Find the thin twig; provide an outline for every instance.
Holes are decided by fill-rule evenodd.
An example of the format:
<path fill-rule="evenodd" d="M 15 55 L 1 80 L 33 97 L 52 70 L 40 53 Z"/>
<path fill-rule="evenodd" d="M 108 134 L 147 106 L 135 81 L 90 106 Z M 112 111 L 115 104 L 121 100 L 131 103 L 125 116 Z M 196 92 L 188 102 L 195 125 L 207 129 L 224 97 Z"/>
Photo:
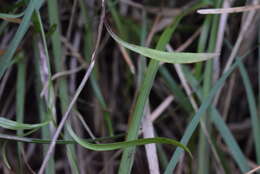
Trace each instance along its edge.
<path fill-rule="evenodd" d="M 104 22 L 105 14 L 105 0 L 102 0 L 101 9 L 102 7 L 102 12 L 100 18 L 100 22 L 98 28 L 98 32 L 96 45 L 91 58 L 91 62 L 80 85 L 77 90 L 64 116 L 63 116 L 61 121 L 53 137 L 47 153 L 41 166 L 39 172 L 39 174 L 43 174 L 44 171 L 50 157 L 55 147 L 56 143 L 57 140 L 61 131 L 65 124 L 66 120 L 67 120 L 74 105 L 77 99 L 85 85 L 94 67 L 96 58 L 96 54 L 99 47 Z"/>

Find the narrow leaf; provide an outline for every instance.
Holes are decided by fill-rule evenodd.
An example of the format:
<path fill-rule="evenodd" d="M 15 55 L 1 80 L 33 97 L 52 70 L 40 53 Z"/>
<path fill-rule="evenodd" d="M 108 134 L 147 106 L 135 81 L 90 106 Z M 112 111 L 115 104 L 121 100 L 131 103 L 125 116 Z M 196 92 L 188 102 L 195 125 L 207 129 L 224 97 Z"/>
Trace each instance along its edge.
<path fill-rule="evenodd" d="M 0 78 L 1 78 L 8 67 L 12 64 L 11 60 L 16 50 L 24 36 L 28 29 L 30 25 L 31 17 L 35 9 L 39 9 L 42 5 L 44 1 L 42 0 L 31 0 L 26 9 L 24 14 L 23 19 L 21 23 L 18 28 L 18 29 L 13 38 L 11 42 L 3 56 L 1 56 L 0 63 Z"/>
<path fill-rule="evenodd" d="M 246 91 L 249 108 L 251 119 L 253 136 L 255 141 L 255 145 L 256 157 L 258 164 L 260 161 L 260 138 L 259 134 L 260 130 L 260 123 L 258 118 L 256 101 L 254 93 L 251 82 L 249 78 L 249 76 L 244 65 L 240 60 L 239 62 L 239 68 L 242 78 Z"/>
<path fill-rule="evenodd" d="M 4 13 L 0 13 L 0 18 L 12 18 L 13 19 L 22 17 L 24 14 L 24 12 L 17 14 L 10 14 Z"/>
<path fill-rule="evenodd" d="M 222 86 L 224 85 L 225 81 L 234 69 L 238 66 L 238 61 L 231 66 L 227 72 L 223 74 L 221 78 L 216 82 L 214 87 L 213 87 L 209 93 L 209 94 L 200 107 L 198 111 L 193 117 L 185 131 L 185 132 L 181 140 L 181 143 L 184 143 L 182 144 L 187 145 L 190 139 L 197 127 L 200 121 L 201 116 L 204 114 L 210 105 L 215 95 Z M 164 173 L 164 174 L 168 174 L 172 173 L 172 172 L 176 166 L 182 153 L 182 149 L 178 148 L 177 149 L 174 153 Z"/>
<path fill-rule="evenodd" d="M 35 124 L 27 124 L 21 123 L 14 121 L 1 117 L 0 118 L 0 127 L 1 127 L 12 130 L 23 130 L 34 129 L 42 127 L 48 124 L 51 121 L 46 121 L 41 123 Z"/>
<path fill-rule="evenodd" d="M 167 144 L 177 146 L 188 152 L 191 157 L 192 157 L 192 155 L 190 151 L 187 147 L 175 140 L 168 138 L 163 138 L 159 137 L 155 138 L 148 138 L 121 142 L 105 144 L 93 144 L 77 136 L 68 123 L 67 128 L 67 129 L 71 136 L 77 143 L 86 148 L 91 150 L 98 151 L 107 151 L 120 149 L 134 146 L 138 146 L 147 144 L 156 143 Z"/>
<path fill-rule="evenodd" d="M 139 54 L 152 59 L 163 62 L 170 63 L 175 63 L 179 64 L 184 63 L 192 63 L 204 61 L 215 57 L 218 56 L 218 53 L 200 53 L 180 52 L 167 52 L 140 46 L 132 44 L 129 43 L 124 41 L 113 32 L 107 22 L 105 22 L 105 25 L 107 30 L 113 39 L 121 45 Z"/>

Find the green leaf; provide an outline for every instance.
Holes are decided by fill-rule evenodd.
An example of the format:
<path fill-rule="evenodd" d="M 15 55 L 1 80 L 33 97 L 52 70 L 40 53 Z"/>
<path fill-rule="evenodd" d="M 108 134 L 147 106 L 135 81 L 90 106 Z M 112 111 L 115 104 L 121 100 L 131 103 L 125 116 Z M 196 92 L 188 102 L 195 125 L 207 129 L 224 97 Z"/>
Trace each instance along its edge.
<path fill-rule="evenodd" d="M 229 129 L 225 122 L 224 122 L 223 118 L 219 113 L 216 108 L 212 106 L 211 108 L 210 106 L 211 115 L 211 119 L 215 126 L 219 132 L 223 139 L 223 140 L 229 149 L 233 157 L 240 169 L 242 173 L 248 172 L 250 168 L 249 167 L 246 158 L 238 144 L 235 139 L 232 133 Z M 202 89 L 199 85 L 198 81 L 196 80 L 191 71 L 189 71 L 187 67 L 183 67 L 183 68 L 186 78 L 193 89 L 194 92 L 195 90 L 198 97 L 199 97 L 201 101 L 203 100 Z"/>
<path fill-rule="evenodd" d="M 7 142 L 4 142 L 1 148 L 1 150 L 2 158 L 3 162 L 8 169 L 11 170 L 11 166 L 8 160 L 6 149 Z"/>
<path fill-rule="evenodd" d="M 48 124 L 51 121 L 46 121 L 41 123 L 35 124 L 27 124 L 21 123 L 14 121 L 1 117 L 0 118 L 0 127 L 1 127 L 12 130 L 23 130 L 34 129 L 42 127 Z"/>
<path fill-rule="evenodd" d="M 235 160 L 241 171 L 241 172 L 245 173 L 245 172 L 249 171 L 249 167 L 246 159 L 239 146 L 231 132 L 226 124 L 222 118 L 219 113 L 216 109 L 212 107 L 211 110 L 212 114 L 211 115 L 212 120 L 216 127 L 219 131 L 224 140 L 228 147 L 232 155 L 234 160 Z"/>
<path fill-rule="evenodd" d="M 252 85 L 247 71 L 244 65 L 240 60 L 239 63 L 239 68 L 242 78 L 245 88 L 248 102 L 251 119 L 252 129 L 253 137 L 254 137 L 256 157 L 258 164 L 260 161 L 260 138 L 259 134 L 260 130 L 260 123 L 258 119 L 258 117 L 256 101 Z"/>
<path fill-rule="evenodd" d="M 24 14 L 24 12 L 22 12 L 18 14 L 10 14 L 4 13 L 0 13 L 0 18 L 10 18 L 14 19 L 15 18 L 19 18 L 23 16 Z"/>
<path fill-rule="evenodd" d="M 120 149 L 134 146 L 138 146 L 147 144 L 156 143 L 167 144 L 177 146 L 188 152 L 191 157 L 192 157 L 192 155 L 190 151 L 187 147 L 175 140 L 168 138 L 156 137 L 158 138 L 148 138 L 135 140 L 129 141 L 120 142 L 105 144 L 93 144 L 77 136 L 68 123 L 67 125 L 67 129 L 71 136 L 77 143 L 86 148 L 91 150 L 98 151 L 108 151 Z"/>
<path fill-rule="evenodd" d="M 233 71 L 238 65 L 238 61 L 231 66 L 227 72 L 223 74 L 221 78 L 216 82 L 214 86 L 209 93 L 209 94 L 205 99 L 201 105 L 198 111 L 192 118 L 192 119 L 187 127 L 183 136 L 181 140 L 181 143 L 185 145 L 188 144 L 188 143 L 190 139 L 197 127 L 200 121 L 201 116 L 203 115 L 210 106 L 212 101 L 213 100 L 215 95 L 223 85 L 224 85 L 225 81 Z M 178 148 L 177 149 L 174 153 L 164 173 L 164 174 L 168 174 L 172 173 L 172 172 L 176 166 L 182 153 L 182 149 Z"/>
<path fill-rule="evenodd" d="M 163 62 L 170 63 L 175 63 L 179 64 L 184 63 L 192 63 L 204 61 L 215 57 L 218 56 L 218 53 L 200 53 L 180 52 L 167 52 L 140 46 L 132 44 L 129 43 L 124 41 L 114 33 L 113 32 L 107 23 L 105 22 L 106 26 L 105 24 L 107 30 L 113 39 L 121 45 L 139 54 L 152 59 Z"/>
<path fill-rule="evenodd" d="M 137 138 L 138 137 L 138 133 L 140 126 L 141 121 L 143 116 L 145 105 L 147 101 L 157 72 L 160 64 L 160 62 L 154 59 L 152 59 L 149 64 L 144 76 L 144 78 L 141 84 L 139 89 L 138 94 L 130 121 L 128 127 L 128 131 L 127 140 L 133 140 Z M 156 50 L 161 50 L 163 51 L 168 43 L 169 43 L 172 36 L 178 25 L 183 18 L 184 17 L 198 8 L 206 4 L 200 3 L 196 3 L 195 5 L 190 8 L 184 10 L 183 13 L 174 18 L 172 24 L 165 29 L 161 35 L 156 45 Z M 122 174 L 120 173 L 130 174 L 131 172 L 132 167 L 134 159 L 134 153 L 135 149 L 136 148 L 132 147 L 130 148 L 126 148 L 123 153 L 118 173 Z"/>
<path fill-rule="evenodd" d="M 41 139 L 33 138 L 23 137 L 26 135 L 21 136 L 17 136 L 6 134 L 1 134 L 0 132 L 0 140 L 7 141 L 11 141 L 27 143 L 44 144 L 50 144 L 52 140 L 50 139 Z M 111 140 L 124 137 L 126 135 L 124 134 L 118 134 L 118 135 L 106 137 L 102 137 L 93 139 L 84 139 L 84 141 L 93 142 L 95 142 L 107 140 Z M 56 144 L 77 144 L 77 142 L 76 141 L 72 139 L 67 139 L 69 140 L 57 140 Z"/>
<path fill-rule="evenodd" d="M 44 1 L 42 0 L 31 0 L 26 9 L 23 17 L 22 22 L 19 26 L 17 31 L 14 36 L 4 55 L 0 57 L 0 78 L 2 77 L 7 68 L 11 66 L 12 63 L 11 60 L 24 36 L 28 29 L 30 25 L 31 17 L 35 9 L 39 9 L 42 5 Z"/>

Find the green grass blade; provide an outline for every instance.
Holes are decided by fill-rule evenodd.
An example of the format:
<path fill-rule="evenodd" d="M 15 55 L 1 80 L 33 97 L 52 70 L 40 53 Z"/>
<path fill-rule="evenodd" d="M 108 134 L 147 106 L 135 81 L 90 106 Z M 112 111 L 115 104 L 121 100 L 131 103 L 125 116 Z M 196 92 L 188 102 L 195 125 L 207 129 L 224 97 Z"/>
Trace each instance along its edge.
<path fill-rule="evenodd" d="M 39 67 L 36 67 L 36 68 L 39 72 L 40 73 L 40 71 L 44 71 L 45 65 L 43 64 L 47 64 L 46 65 L 48 76 L 48 81 L 47 79 L 48 85 L 48 94 L 46 99 L 47 107 L 49 111 L 48 115 L 50 115 L 50 119 L 51 117 L 53 121 L 53 125 L 51 126 L 55 127 L 55 123 L 57 118 L 56 114 L 55 101 L 55 97 L 53 84 L 51 80 L 51 74 L 52 76 L 51 70 L 50 59 L 49 55 L 47 42 L 45 32 L 44 32 L 42 20 L 40 14 L 38 10 L 36 10 L 35 17 L 34 25 L 36 26 L 39 31 L 41 35 L 45 54 L 46 57 L 41 61 L 45 61 L 45 63 L 41 62 L 42 65 L 38 65 Z M 37 47 L 35 51 L 38 53 L 37 57 L 39 57 L 39 51 Z M 46 82 L 42 82 L 40 83 L 44 83 Z M 38 64 L 40 63 L 38 62 L 37 62 Z M 38 59 L 37 61 L 39 61 Z M 40 74 L 39 75 L 40 78 Z M 41 66 L 41 69 L 40 67 Z"/>
<path fill-rule="evenodd" d="M 149 95 L 157 72 L 159 67 L 159 62 L 153 59 L 149 64 L 149 65 L 145 73 L 145 76 L 143 81 L 138 92 L 137 100 L 135 106 L 131 120 L 129 124 L 127 139 L 128 142 L 137 138 L 140 125 L 144 110 L 147 100 Z M 170 26 L 166 28 L 164 32 L 162 34 L 157 44 L 156 49 L 157 50 L 164 50 L 166 46 L 169 42 L 171 38 L 171 36 L 177 27 L 183 17 L 193 11 L 205 5 L 205 3 L 198 3 L 191 8 L 186 10 L 180 15 L 175 18 Z M 118 173 L 123 174 L 131 173 L 134 157 L 135 148 L 131 147 L 132 148 L 127 148 L 124 150 L 119 169 Z"/>
<path fill-rule="evenodd" d="M 116 9 L 115 6 L 116 0 L 108 0 L 107 2 L 109 11 L 111 12 L 113 20 L 115 21 L 116 28 L 117 28 L 120 34 L 120 36 L 124 38 L 125 40 L 126 38 L 128 34 L 127 35 L 127 31 L 126 29 L 128 28 L 124 27 L 124 26 L 121 21 L 119 14 Z"/>
<path fill-rule="evenodd" d="M 0 18 L 19 18 L 23 16 L 24 14 L 24 12 L 17 14 L 12 14 L 0 13 Z"/>
<path fill-rule="evenodd" d="M 102 91 L 99 84 L 99 70 L 97 65 L 93 69 L 92 73 L 90 76 L 90 83 L 95 96 L 101 108 L 103 114 L 103 118 L 105 122 L 108 134 L 112 137 L 114 135 L 114 131 L 110 113 L 105 99 L 102 93 Z M 87 62 L 91 62 L 91 58 L 93 47 L 93 42 L 94 44 L 93 37 L 94 39 L 93 32 L 93 23 L 91 18 L 89 14 L 94 10 L 90 7 L 85 7 L 84 2 L 81 0 L 79 1 L 82 14 L 83 18 L 87 21 L 84 26 L 85 31 L 84 38 L 84 54 L 86 58 Z M 89 13 L 86 12 L 89 11 Z"/>
<path fill-rule="evenodd" d="M 215 108 L 211 108 L 211 117 L 214 124 L 217 128 L 224 140 L 232 154 L 234 159 L 238 165 L 240 169 L 243 173 L 247 172 L 250 168 L 249 167 L 246 159 L 236 141 L 228 127 L 218 112 Z"/>
<path fill-rule="evenodd" d="M 90 77 L 90 81 L 92 86 L 92 88 L 96 97 L 97 97 L 97 99 L 101 106 L 103 111 L 104 119 L 106 123 L 107 128 L 110 136 L 113 136 L 114 134 L 113 126 L 110 114 L 108 111 L 109 110 L 106 103 L 104 98 L 101 92 L 101 90 L 98 84 L 96 79 L 97 79 L 94 75 L 93 73 Z"/>
<path fill-rule="evenodd" d="M 26 8 L 22 22 L 19 27 L 15 35 L 5 53 L 0 59 L 0 78 L 1 78 L 6 70 L 11 64 L 11 60 L 17 48 L 28 29 L 30 25 L 30 21 L 33 13 L 35 9 L 39 9 L 41 6 L 43 2 L 43 0 L 31 0 L 27 8 Z"/>
<path fill-rule="evenodd" d="M 2 160 L 6 167 L 10 170 L 12 169 L 10 164 L 8 160 L 6 148 L 7 142 L 5 142 L 2 144 L 1 151 Z"/>
<path fill-rule="evenodd" d="M 256 155 L 257 163 L 260 164 L 260 135 L 259 137 L 260 129 L 260 124 L 257 113 L 257 108 L 256 101 L 251 83 L 247 72 L 244 65 L 240 60 L 239 62 L 239 68 L 242 78 L 246 91 L 248 103 L 249 105 L 250 114 L 251 118 L 252 128 L 255 145 Z"/>
<path fill-rule="evenodd" d="M 248 171 L 249 170 L 249 166 L 246 159 L 239 146 L 231 132 L 226 124 L 222 118 L 219 114 L 217 110 L 213 107 L 210 108 L 211 114 L 211 119 L 215 126 L 218 130 L 223 138 L 224 141 L 227 145 L 233 157 L 240 169 L 243 173 Z M 200 89 L 197 81 L 190 71 L 188 71 L 187 67 L 183 68 L 183 69 L 185 72 L 186 78 L 189 82 L 193 89 L 195 89 L 197 95 L 201 100 L 203 99 L 201 87 Z"/>
<path fill-rule="evenodd" d="M 124 41 L 120 38 L 114 33 L 112 31 L 108 25 L 107 23 L 106 26 L 107 30 L 113 39 L 121 45 L 139 54 L 152 59 L 163 62 L 172 63 L 178 63 L 176 64 L 185 63 L 191 63 L 203 61 L 216 57 L 219 54 L 215 53 L 192 53 L 178 52 L 172 53 L 149 48 L 144 47 L 132 44 L 129 43 Z"/>
<path fill-rule="evenodd" d="M 210 31 L 210 27 L 212 19 L 212 15 L 207 15 L 206 19 L 205 19 L 203 24 L 202 29 L 199 40 L 198 45 L 197 51 L 200 52 L 204 52 L 206 49 L 207 42 L 209 35 Z M 203 64 L 200 62 L 196 64 L 195 69 L 195 75 L 197 79 L 199 79 L 201 75 Z"/>
<path fill-rule="evenodd" d="M 0 139 L 4 141 L 11 141 L 27 143 L 44 144 L 49 144 L 51 143 L 51 139 L 42 139 L 32 138 L 17 136 L 6 134 L 1 134 L 0 132 Z M 118 134 L 118 135 L 106 137 L 97 138 L 93 139 L 84 139 L 84 141 L 91 142 L 96 142 L 100 141 L 111 140 L 124 137 L 126 135 L 124 134 Z M 57 144 L 77 144 L 77 142 L 76 141 L 72 139 L 67 139 L 69 140 L 57 140 Z"/>
<path fill-rule="evenodd" d="M 135 107 L 130 123 L 128 130 L 127 141 L 129 141 L 133 140 L 137 138 L 140 125 L 144 110 L 149 94 L 150 93 L 155 76 L 159 67 L 159 62 L 153 60 L 149 65 L 145 75 L 144 80 L 141 85 L 139 89 L 140 89 L 139 93 Z M 119 170 L 119 173 L 124 173 L 122 174 L 131 173 L 131 169 L 133 164 L 134 154 L 135 149 L 132 147 L 124 150 Z"/>
<path fill-rule="evenodd" d="M 107 151 L 120 149 L 134 146 L 138 146 L 148 144 L 154 143 L 167 144 L 177 146 L 188 152 L 191 157 L 192 157 L 190 150 L 188 148 L 177 141 L 172 139 L 166 138 L 156 137 L 158 138 L 148 138 L 135 140 L 122 142 L 113 143 L 105 144 L 93 144 L 86 141 L 77 136 L 68 123 L 67 125 L 67 129 L 70 134 L 75 141 L 82 146 L 88 149 L 96 151 Z"/>
<path fill-rule="evenodd" d="M 41 98 L 40 94 L 43 87 L 41 79 L 41 77 L 40 70 L 41 72 L 40 63 L 40 57 L 39 59 L 40 54 L 39 49 L 37 44 L 39 41 L 35 35 L 34 38 L 34 54 L 36 58 L 34 64 L 36 77 L 34 82 L 36 87 L 36 93 L 38 108 L 38 113 L 40 116 L 40 120 L 43 121 L 47 119 L 48 118 L 55 118 L 53 109 L 54 107 L 52 103 L 51 97 L 53 97 L 52 93 L 50 93 L 54 90 L 49 89 L 49 98 L 50 99 L 46 100 L 46 106 L 43 98 Z M 53 124 L 48 124 L 50 125 L 41 128 L 42 139 L 46 139 L 51 138 L 51 130 L 53 130 Z M 52 155 L 49 160 L 48 162 L 48 166 L 46 169 L 46 173 L 49 174 L 53 174 L 55 173 L 55 169 L 54 156 Z M 43 156 L 47 153 L 48 147 L 48 145 L 43 145 L 43 153 L 42 151 Z M 46 53 L 46 57 L 48 54 L 46 42 L 45 37 L 43 37 L 43 41 Z M 41 33 L 44 35 L 44 32 Z M 36 15 L 39 17 L 41 16 Z M 41 22 L 41 20 L 38 21 Z"/>
<path fill-rule="evenodd" d="M 25 103 L 26 81 L 26 61 L 24 56 L 22 53 L 18 55 L 21 59 L 18 63 L 17 79 L 16 94 L 16 120 L 21 123 L 24 122 L 24 111 Z M 18 143 L 18 153 L 19 167 L 20 173 L 23 173 L 22 158 L 23 143 Z M 17 131 L 17 135 L 19 136 L 23 134 L 23 129 L 18 129 Z"/>
<path fill-rule="evenodd" d="M 170 90 L 174 95 L 176 99 L 176 100 L 182 107 L 187 113 L 191 113 L 193 110 L 192 106 L 187 97 L 183 92 L 180 86 L 178 86 L 178 83 L 174 80 L 169 71 L 168 71 L 166 67 L 162 66 L 159 70 L 161 76 L 162 76 Z"/>
<path fill-rule="evenodd" d="M 201 129 L 203 128 L 201 126 L 199 135 L 198 156 L 198 173 L 203 174 L 208 174 L 209 172 L 210 164 L 209 166 L 210 161 L 209 144 L 207 141 L 207 137 L 205 135 L 205 130 Z M 203 95 L 205 99 L 206 95 L 207 97 L 212 85 L 213 71 L 213 61 L 211 60 L 206 62 L 205 69 L 202 76 L 203 76 Z M 215 50 L 217 39 L 219 16 L 216 15 L 211 18 L 212 24 L 210 30 L 209 42 L 208 51 L 211 52 Z M 205 125 L 208 133 L 210 136 L 211 126 L 210 120 L 208 116 L 208 112 L 205 112 L 205 114 L 201 119 L 201 123 L 202 121 Z M 222 1 L 218 0 L 219 1 L 215 1 L 218 5 L 214 6 L 216 7 L 220 7 Z M 213 144 L 211 148 L 214 148 Z"/>
<path fill-rule="evenodd" d="M 94 67 L 92 73 L 90 77 L 90 81 L 94 94 L 98 101 L 103 111 L 104 122 L 105 121 L 108 132 L 108 133 L 111 137 L 114 133 L 113 126 L 110 113 L 106 111 L 108 111 L 109 110 L 107 104 L 100 88 L 100 86 L 98 82 L 98 67 Z M 93 30 L 92 32 L 93 27 L 92 20 L 88 14 L 87 15 L 87 10 L 82 0 L 79 0 L 80 7 L 82 12 L 82 17 L 83 15 L 84 20 L 88 21 L 84 26 L 85 30 L 84 41 L 84 54 L 86 58 L 87 62 L 88 62 L 92 61 L 90 60 L 93 48 Z M 89 10 L 94 10 L 89 7 L 88 11 Z"/>
<path fill-rule="evenodd" d="M 56 25 L 57 27 L 56 31 L 52 34 L 51 38 L 54 58 L 54 61 L 56 72 L 60 72 L 64 70 L 63 65 L 62 57 L 64 56 L 63 54 L 61 42 L 61 26 L 59 16 L 59 12 L 58 1 L 56 0 L 49 0 L 47 1 L 48 5 L 48 12 L 49 20 L 51 25 Z M 63 78 L 58 80 L 58 85 L 57 83 L 58 91 L 58 95 L 60 99 L 61 103 L 61 109 L 63 115 L 66 111 L 69 104 L 69 99 L 67 81 Z M 74 145 L 67 145 L 66 148 L 66 152 L 72 172 L 73 173 L 79 173 L 79 170 L 77 166 L 76 155 L 75 149 Z M 65 138 L 69 138 L 69 134 L 65 131 Z"/>
<path fill-rule="evenodd" d="M 2 127 L 6 129 L 13 130 L 26 130 L 40 128 L 44 126 L 45 126 L 50 123 L 50 121 L 46 121 L 41 123 L 35 124 L 27 124 L 14 121 L 7 119 L 3 117 L 0 117 L 0 127 Z"/>
<path fill-rule="evenodd" d="M 185 131 L 185 132 L 181 140 L 181 143 L 187 145 L 190 139 L 198 125 L 200 121 L 201 116 L 204 114 L 210 105 L 215 95 L 222 86 L 227 78 L 231 73 L 238 65 L 237 61 L 225 74 L 223 74 L 221 78 L 217 81 L 215 85 L 209 93 L 209 94 L 200 107 L 198 111 L 193 117 Z M 174 153 L 164 173 L 167 174 L 173 173 L 172 172 L 178 162 L 182 152 L 182 149 L 177 148 L 177 149 Z"/>

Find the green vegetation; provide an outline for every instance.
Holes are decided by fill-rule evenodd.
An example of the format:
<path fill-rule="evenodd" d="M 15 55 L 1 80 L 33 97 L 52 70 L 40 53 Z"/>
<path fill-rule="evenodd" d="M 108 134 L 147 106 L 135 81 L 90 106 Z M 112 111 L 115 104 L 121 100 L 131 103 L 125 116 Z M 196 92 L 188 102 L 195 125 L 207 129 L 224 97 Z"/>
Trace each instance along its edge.
<path fill-rule="evenodd" d="M 236 14 L 198 14 L 196 10 L 206 8 L 224 8 L 240 6 L 250 3 L 256 4 L 258 0 L 236 2 L 217 0 L 151 1 L 145 0 L 141 2 L 126 0 L 77 0 L 69 1 L 47 0 L 30 0 L 10 1 L 2 0 L 0 10 L 0 101 L 1 105 L 0 116 L 0 173 L 31 173 L 35 172 L 48 174 L 61 173 L 117 173 L 122 174 L 139 173 L 164 174 L 179 173 L 197 173 L 201 174 L 222 173 L 246 173 L 253 169 L 260 170 L 260 79 L 255 77 L 260 75 L 259 44 L 259 15 L 253 10 Z"/>

